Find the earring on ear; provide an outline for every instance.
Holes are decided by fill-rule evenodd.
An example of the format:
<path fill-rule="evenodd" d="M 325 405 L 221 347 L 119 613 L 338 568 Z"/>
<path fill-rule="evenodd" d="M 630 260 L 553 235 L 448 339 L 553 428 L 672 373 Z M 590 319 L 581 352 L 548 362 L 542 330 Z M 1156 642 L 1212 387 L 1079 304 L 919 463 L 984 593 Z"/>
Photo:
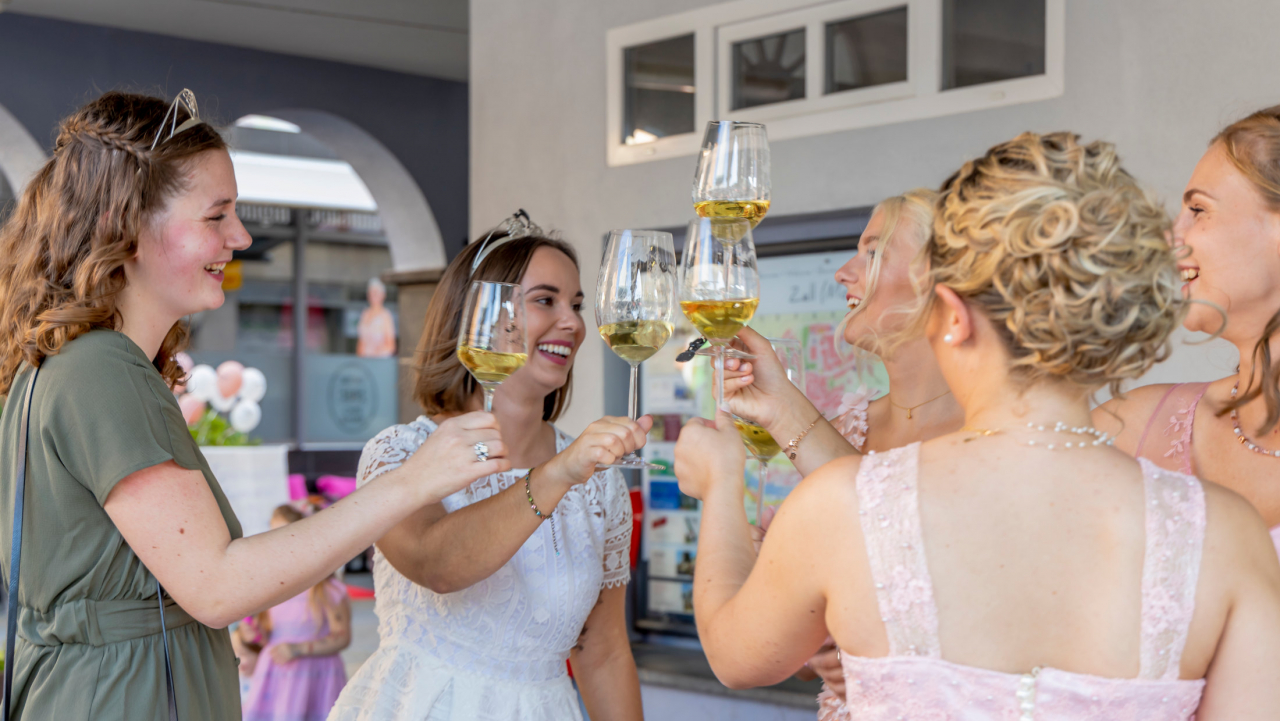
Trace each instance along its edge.
<path fill-rule="evenodd" d="M 954 340 L 953 334 L 946 334 L 943 338 L 944 343 L 951 344 Z"/>

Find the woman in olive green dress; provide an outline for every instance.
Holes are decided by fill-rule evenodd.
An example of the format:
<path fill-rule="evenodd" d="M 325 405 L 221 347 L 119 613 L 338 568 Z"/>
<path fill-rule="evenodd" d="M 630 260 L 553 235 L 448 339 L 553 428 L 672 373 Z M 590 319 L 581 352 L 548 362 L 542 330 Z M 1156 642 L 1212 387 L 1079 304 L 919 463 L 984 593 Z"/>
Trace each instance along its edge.
<path fill-rule="evenodd" d="M 510 468 L 492 415 L 469 413 L 431 435 L 432 453 L 416 453 L 403 465 L 324 512 L 279 530 L 242 539 L 241 527 L 183 420 L 171 388 L 182 376 L 174 357 L 186 338 L 182 317 L 222 305 L 222 267 L 252 240 L 234 214 L 236 185 L 229 153 L 217 131 L 194 116 L 194 99 L 186 105 L 112 91 L 63 121 L 53 156 L 31 180 L 0 237 L 0 396 L 7 395 L 0 428 L 0 562 L 8 579 L 22 401 L 36 365 L 40 370 L 32 401 L 19 604 L 13 699 L 15 719 L 113 719 L 143 721 L 168 717 L 156 579 L 162 583 L 179 716 L 184 721 L 240 719 L 236 662 L 225 627 L 233 621 L 275 605 L 314 585 L 412 513 L 479 479 Z M 490 460 L 474 448 L 486 443 Z"/>

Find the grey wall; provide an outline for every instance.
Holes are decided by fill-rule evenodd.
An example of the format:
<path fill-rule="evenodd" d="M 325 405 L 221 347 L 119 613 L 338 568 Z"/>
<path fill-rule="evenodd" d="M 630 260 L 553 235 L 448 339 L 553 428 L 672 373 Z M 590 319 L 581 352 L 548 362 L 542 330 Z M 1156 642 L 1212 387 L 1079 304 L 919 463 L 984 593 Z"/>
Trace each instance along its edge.
<path fill-rule="evenodd" d="M 1160 194 L 1172 210 L 1208 139 L 1225 123 L 1259 107 L 1280 102 L 1280 45 L 1246 29 L 1280 28 L 1280 4 L 1268 0 L 1070 0 L 1066 4 L 1066 93 L 1060 98 L 1017 106 L 772 143 L 773 201 L 771 216 L 862 206 L 918 185 L 937 185 L 964 160 L 1022 131 L 1067 129 L 1117 143 L 1128 168 Z M 612 227 L 662 227 L 683 224 L 691 214 L 689 195 L 694 163 L 693 156 L 608 169 L 605 162 L 605 30 L 714 3 L 710 0 L 544 0 L 472 0 L 471 28 L 476 38 L 471 55 L 472 231 L 488 226 L 517 207 L 527 208 L 539 223 L 560 228 L 578 247 L 584 266 L 583 279 L 590 309 L 602 234 Z M 579 386 L 565 428 L 576 431 L 602 412 L 603 346 L 591 333 L 574 370 Z M 1173 359 L 1151 373 L 1150 380 L 1212 378 L 1231 372 L 1234 349 L 1213 346 L 1179 346 Z"/>
<path fill-rule="evenodd" d="M 104 90 L 121 88 L 173 94 L 187 86 L 197 94 L 203 115 L 226 124 L 246 114 L 295 109 L 323 111 L 352 122 L 382 144 L 400 161 L 424 194 L 434 214 L 450 257 L 462 247 L 468 224 L 468 86 L 463 83 L 202 42 L 0 12 L 0 102 L 44 147 L 51 148 L 58 120 Z"/>

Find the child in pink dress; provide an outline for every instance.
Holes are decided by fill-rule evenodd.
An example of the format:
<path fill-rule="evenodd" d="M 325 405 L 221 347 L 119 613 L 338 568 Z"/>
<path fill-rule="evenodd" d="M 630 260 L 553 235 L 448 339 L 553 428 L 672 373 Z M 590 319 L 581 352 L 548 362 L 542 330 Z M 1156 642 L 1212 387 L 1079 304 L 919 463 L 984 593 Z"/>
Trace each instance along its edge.
<path fill-rule="evenodd" d="M 245 622 L 237 629 L 244 643 L 256 641 L 263 646 L 257 659 L 243 711 L 244 721 L 321 721 L 325 719 L 346 683 L 345 667 L 339 653 L 350 644 L 350 606 L 344 585 L 332 576 L 313 588 L 288 600 Z M 273 528 L 301 519 L 303 515 L 290 505 L 277 507 L 272 518 Z"/>

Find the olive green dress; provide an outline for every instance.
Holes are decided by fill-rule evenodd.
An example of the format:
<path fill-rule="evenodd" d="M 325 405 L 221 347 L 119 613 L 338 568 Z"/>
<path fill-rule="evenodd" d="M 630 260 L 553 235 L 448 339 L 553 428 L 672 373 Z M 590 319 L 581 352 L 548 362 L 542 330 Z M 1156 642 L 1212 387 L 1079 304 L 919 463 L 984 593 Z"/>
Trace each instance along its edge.
<path fill-rule="evenodd" d="M 163 721 L 167 718 L 166 686 L 155 579 L 129 547 L 102 507 L 114 486 L 131 473 L 171 460 L 183 468 L 202 471 L 234 539 L 243 533 L 226 498 L 187 429 L 174 396 L 150 360 L 125 334 L 98 329 L 75 339 L 44 361 L 34 392 L 31 415 L 19 603 L 13 701 L 17 720 L 75 720 Z M 165 610 L 179 713 L 181 721 L 225 721 L 241 719 L 236 661 L 227 631 L 206 627 L 169 600 Z M 26 366 L 15 379 L 0 418 L 0 560 L 7 580 L 10 564 L 17 442 L 21 424 L 21 406 L 32 372 Z"/>

